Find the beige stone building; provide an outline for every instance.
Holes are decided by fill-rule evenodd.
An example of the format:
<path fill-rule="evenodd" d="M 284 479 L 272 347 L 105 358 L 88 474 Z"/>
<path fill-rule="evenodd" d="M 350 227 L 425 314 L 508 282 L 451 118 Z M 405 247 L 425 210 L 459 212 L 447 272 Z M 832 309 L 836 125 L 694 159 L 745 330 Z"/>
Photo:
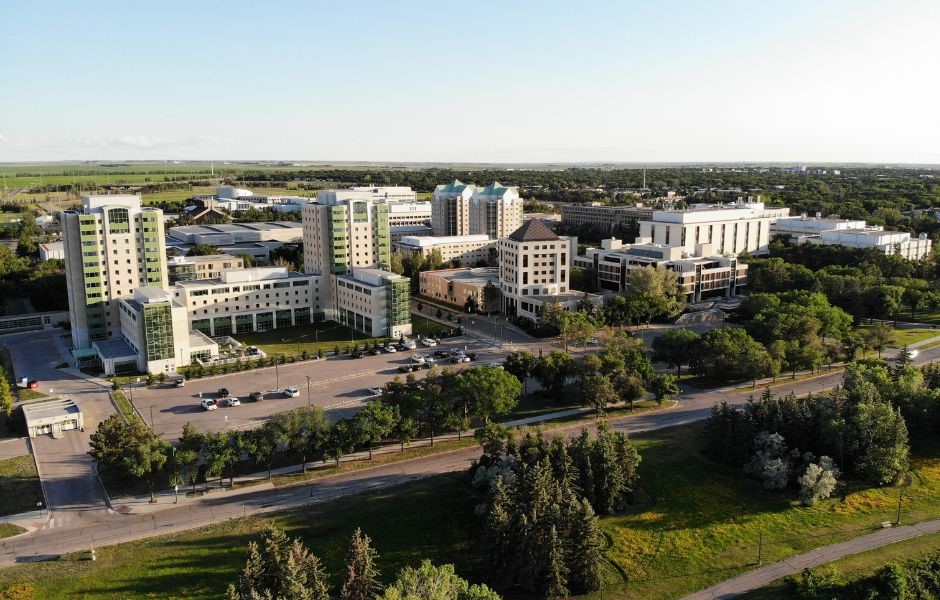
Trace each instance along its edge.
<path fill-rule="evenodd" d="M 467 268 L 447 269 L 421 272 L 419 276 L 420 294 L 425 297 L 462 308 L 466 305 L 470 298 L 474 298 L 478 307 L 485 312 L 500 311 L 499 276 L 499 268 L 489 267 Z M 494 290 L 494 298 L 487 298 L 485 291 L 488 285 Z"/>

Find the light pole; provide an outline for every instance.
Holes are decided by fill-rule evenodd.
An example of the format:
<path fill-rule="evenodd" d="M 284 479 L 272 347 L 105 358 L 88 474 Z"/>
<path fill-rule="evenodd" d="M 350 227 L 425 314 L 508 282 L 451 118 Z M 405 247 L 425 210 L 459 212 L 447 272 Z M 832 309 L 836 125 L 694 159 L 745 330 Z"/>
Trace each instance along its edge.
<path fill-rule="evenodd" d="M 155 405 L 153 404 L 149 405 L 150 414 L 151 428 L 155 427 L 154 426 L 154 422 L 153 409 Z"/>
<path fill-rule="evenodd" d="M 274 356 L 275 365 L 274 363 L 275 368 L 276 380 L 276 387 L 275 385 L 276 390 L 280 390 L 279 383 L 278 361 L 278 356 Z"/>
<path fill-rule="evenodd" d="M 43 507 L 43 503 L 42 501 L 38 501 L 37 503 L 37 507 L 38 507 L 40 512 L 40 516 L 43 517 L 44 515 Z"/>
<path fill-rule="evenodd" d="M 308 407 L 312 406 L 311 405 L 310 390 L 310 384 L 311 386 L 310 379 L 310 375 L 306 376 L 307 384 L 307 391 Z"/>

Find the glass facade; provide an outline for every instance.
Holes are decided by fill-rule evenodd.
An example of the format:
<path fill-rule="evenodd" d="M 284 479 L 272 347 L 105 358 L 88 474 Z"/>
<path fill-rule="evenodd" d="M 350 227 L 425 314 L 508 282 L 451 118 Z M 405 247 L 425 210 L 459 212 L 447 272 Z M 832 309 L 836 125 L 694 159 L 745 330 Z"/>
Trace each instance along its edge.
<path fill-rule="evenodd" d="M 148 304 L 143 307 L 144 331 L 146 343 L 146 353 L 147 361 L 170 359 L 174 357 L 172 311 L 169 303 L 161 303 L 159 304 Z"/>
<path fill-rule="evenodd" d="M 254 330 L 254 322 L 253 315 L 249 314 L 245 315 L 236 315 L 236 333 L 245 333 L 250 332 Z"/>
<path fill-rule="evenodd" d="M 230 317 L 217 317 L 213 319 L 214 335 L 218 336 L 223 335 L 230 335 L 232 332 L 232 322 Z"/>
<path fill-rule="evenodd" d="M 329 233 L 331 238 L 331 261 L 330 265 L 332 273 L 341 274 L 349 271 L 349 242 L 348 237 L 349 233 L 347 223 L 347 212 L 345 206 L 331 206 L 330 211 Z"/>
<path fill-rule="evenodd" d="M 410 323 L 410 308 L 409 304 L 410 288 L 410 280 L 406 278 L 387 280 L 386 285 L 386 307 L 388 323 L 390 328 L 396 326 Z"/>
<path fill-rule="evenodd" d="M 114 234 L 130 233 L 129 213 L 127 209 L 123 208 L 114 208 L 107 211 L 108 217 L 108 232 Z"/>

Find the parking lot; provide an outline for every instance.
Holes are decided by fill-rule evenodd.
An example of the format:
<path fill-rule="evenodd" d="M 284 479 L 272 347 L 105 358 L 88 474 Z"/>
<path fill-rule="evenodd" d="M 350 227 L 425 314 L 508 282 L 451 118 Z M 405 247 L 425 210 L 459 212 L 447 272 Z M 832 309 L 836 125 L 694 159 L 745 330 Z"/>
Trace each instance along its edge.
<path fill-rule="evenodd" d="M 170 383 L 149 388 L 142 387 L 131 390 L 129 396 L 141 415 L 164 439 L 174 440 L 179 437 L 185 424 L 190 421 L 201 431 L 253 428 L 273 414 L 309 404 L 323 408 L 332 421 L 353 415 L 371 397 L 368 388 L 382 386 L 400 374 L 398 367 L 411 363 L 412 354 L 430 355 L 436 350 L 457 348 L 477 353 L 478 359 L 474 362 L 451 366 L 457 369 L 501 360 L 506 352 L 468 337 L 458 337 L 443 341 L 435 349 L 419 345 L 417 349 L 354 359 L 348 358 L 325 359 L 187 381 L 185 387 L 179 388 Z M 218 389 L 223 387 L 241 400 L 241 406 L 206 411 L 200 405 L 200 393 L 207 398 L 219 398 Z M 301 395 L 291 398 L 285 397 L 280 391 L 287 387 L 297 387 Z M 263 392 L 265 398 L 257 403 L 248 399 L 249 394 L 255 391 Z M 438 365 L 451 364 L 446 360 L 439 360 Z"/>

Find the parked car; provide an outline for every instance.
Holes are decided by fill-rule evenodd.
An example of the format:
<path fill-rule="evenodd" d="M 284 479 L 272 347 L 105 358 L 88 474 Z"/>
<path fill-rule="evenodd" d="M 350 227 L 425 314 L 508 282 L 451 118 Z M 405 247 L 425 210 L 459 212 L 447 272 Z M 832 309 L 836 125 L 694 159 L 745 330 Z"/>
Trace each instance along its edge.
<path fill-rule="evenodd" d="M 373 395 L 373 396 L 382 394 L 383 390 L 383 388 L 379 387 L 369 387 L 371 388 L 367 388 L 367 392 L 371 395 Z"/>
<path fill-rule="evenodd" d="M 401 344 L 405 349 L 410 350 L 416 349 L 417 345 L 413 340 L 404 340 Z"/>
<path fill-rule="evenodd" d="M 470 352 L 465 355 L 469 358 L 469 360 L 473 361 L 477 360 L 478 356 L 477 353 L 471 352 Z"/>
<path fill-rule="evenodd" d="M 370 348 L 371 349 L 366 350 L 366 354 L 370 355 L 371 356 L 376 356 L 378 353 L 378 351 L 374 349 Z"/>
<path fill-rule="evenodd" d="M 427 361 L 426 360 L 423 356 L 419 355 L 413 355 L 410 359 L 412 363 L 419 364 L 423 364 Z"/>
<path fill-rule="evenodd" d="M 218 395 L 221 397 L 226 397 L 230 395 L 230 391 L 226 388 L 223 387 L 218 389 Z"/>
<path fill-rule="evenodd" d="M 390 344 L 388 344 L 382 349 L 387 353 L 394 353 L 397 351 L 395 347 Z"/>
<path fill-rule="evenodd" d="M 185 387 L 185 378 L 178 378 L 180 379 L 176 379 L 174 383 L 175 387 Z"/>
<path fill-rule="evenodd" d="M 40 386 L 38 380 L 29 380 L 27 384 L 28 389 L 36 389 Z"/>
<path fill-rule="evenodd" d="M 591 344 L 597 345 L 599 343 L 597 338 L 593 336 L 592 336 L 588 338 L 588 343 Z"/>
<path fill-rule="evenodd" d="M 470 358 L 468 356 L 461 354 L 457 355 L 456 355 L 451 358 L 451 362 L 455 364 L 460 363 L 466 362 L 470 362 Z"/>
<path fill-rule="evenodd" d="M 417 369 L 417 365 L 406 364 L 398 367 L 398 371 L 402 373 L 409 373 Z"/>
<path fill-rule="evenodd" d="M 447 350 L 443 349 L 439 349 L 435 351 L 434 352 L 434 356 L 438 358 L 446 358 L 450 356 L 450 352 Z"/>
<path fill-rule="evenodd" d="M 235 397 L 229 397 L 227 398 L 223 398 L 219 403 L 220 406 L 225 407 L 233 407 L 240 406 L 240 400 Z"/>
<path fill-rule="evenodd" d="M 425 338 L 421 339 L 421 344 L 427 347 L 434 347 L 438 345 L 436 340 L 429 338 Z"/>
<path fill-rule="evenodd" d="M 358 351 L 355 351 L 350 354 L 350 358 L 357 359 L 362 358 L 365 354 L 361 351 L 356 350 Z"/>
<path fill-rule="evenodd" d="M 295 397 L 299 397 L 300 393 L 299 389 L 295 387 L 288 387 L 283 390 L 283 395 L 290 398 Z"/>
<path fill-rule="evenodd" d="M 203 409 L 207 411 L 216 410 L 218 407 L 216 402 L 214 399 L 207 398 L 200 400 L 200 404 Z"/>
<path fill-rule="evenodd" d="M 395 343 L 395 348 L 399 351 L 407 351 L 408 349 L 404 344 L 400 343 L 396 344 Z"/>
<path fill-rule="evenodd" d="M 249 398 L 253 401 L 256 402 L 261 401 L 264 399 L 264 395 L 259 391 L 254 391 L 249 394 Z"/>

